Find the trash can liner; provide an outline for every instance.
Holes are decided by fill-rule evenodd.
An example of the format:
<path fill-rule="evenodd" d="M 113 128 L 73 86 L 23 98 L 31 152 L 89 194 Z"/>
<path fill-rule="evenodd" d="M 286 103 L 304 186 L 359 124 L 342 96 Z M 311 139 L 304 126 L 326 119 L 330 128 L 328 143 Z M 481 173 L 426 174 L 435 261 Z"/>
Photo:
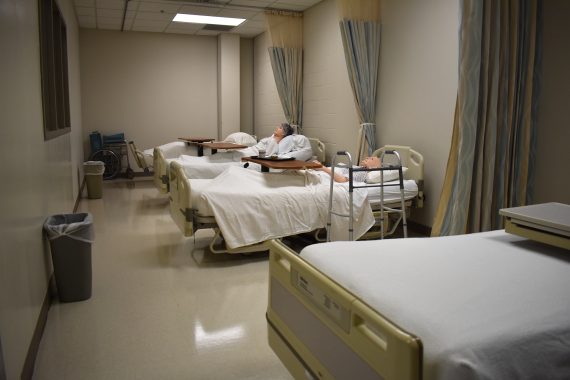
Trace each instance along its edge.
<path fill-rule="evenodd" d="M 100 161 L 87 161 L 83 163 L 85 175 L 103 175 L 105 170 L 104 162 Z"/>
<path fill-rule="evenodd" d="M 60 214 L 49 216 L 44 224 L 44 228 L 47 233 L 49 240 L 53 240 L 63 236 L 67 236 L 70 238 L 88 243 L 92 243 L 94 240 L 93 228 L 91 228 L 92 222 L 92 215 L 89 213 L 78 213 L 76 214 Z"/>

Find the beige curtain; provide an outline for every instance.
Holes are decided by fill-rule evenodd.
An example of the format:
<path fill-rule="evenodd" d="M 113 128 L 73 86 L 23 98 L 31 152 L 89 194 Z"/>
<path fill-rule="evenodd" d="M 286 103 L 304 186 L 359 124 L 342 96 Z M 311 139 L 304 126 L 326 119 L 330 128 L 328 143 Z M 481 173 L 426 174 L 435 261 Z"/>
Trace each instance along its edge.
<path fill-rule="evenodd" d="M 452 141 L 444 184 L 432 230 L 434 237 L 484 231 L 502 228 L 503 220 L 499 214 L 501 208 L 525 205 L 532 202 L 532 193 L 536 139 L 536 124 L 541 42 L 540 35 L 540 0 L 460 0 L 461 24 L 459 32 L 459 81 Z"/>
<path fill-rule="evenodd" d="M 279 96 L 288 123 L 294 127 L 297 133 L 302 133 L 302 91 L 303 69 L 303 22 L 302 13 L 288 12 L 267 11 L 265 15 L 267 28 L 269 32 L 270 40 L 270 45 L 268 51 Z"/>
<path fill-rule="evenodd" d="M 378 69 L 379 65 L 381 32 L 381 25 L 380 0 L 338 0 L 339 10 L 339 23 L 344 50 L 347 69 L 357 111 L 360 121 L 360 126 L 358 135 L 357 158 L 357 163 L 366 155 L 371 155 L 376 148 L 376 104 Z"/>

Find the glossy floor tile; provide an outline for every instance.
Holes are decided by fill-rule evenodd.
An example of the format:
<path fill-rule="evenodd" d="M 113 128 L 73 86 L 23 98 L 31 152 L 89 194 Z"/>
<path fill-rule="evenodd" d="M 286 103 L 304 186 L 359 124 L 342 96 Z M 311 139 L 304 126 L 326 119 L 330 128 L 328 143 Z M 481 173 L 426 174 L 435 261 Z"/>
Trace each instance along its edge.
<path fill-rule="evenodd" d="M 170 218 L 167 197 L 159 194 L 150 181 L 105 182 L 103 200 L 82 200 L 79 211 L 90 211 L 94 217 L 95 240 L 92 246 L 93 294 L 90 300 L 71 303 L 56 303 L 51 306 L 36 362 L 34 379 L 291 379 L 290 375 L 267 344 L 265 313 L 267 302 L 267 255 L 213 255 L 206 248 L 212 235 L 210 230 L 200 230 L 195 238 L 184 238 Z"/>

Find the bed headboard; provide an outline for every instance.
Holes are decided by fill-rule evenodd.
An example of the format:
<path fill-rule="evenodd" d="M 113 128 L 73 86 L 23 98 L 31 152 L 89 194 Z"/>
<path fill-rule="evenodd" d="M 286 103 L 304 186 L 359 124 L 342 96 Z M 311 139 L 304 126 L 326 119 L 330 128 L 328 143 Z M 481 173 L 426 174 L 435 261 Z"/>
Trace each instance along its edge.
<path fill-rule="evenodd" d="M 396 150 L 400 156 L 402 166 L 407 167 L 408 169 L 404 176 L 407 179 L 415 180 L 418 185 L 419 194 L 417 200 L 417 207 L 423 207 L 424 193 L 423 195 L 424 171 L 424 158 L 420 153 L 408 146 L 390 145 L 386 145 L 374 151 L 373 156 L 380 157 L 383 152 L 387 150 Z"/>
<path fill-rule="evenodd" d="M 325 145 L 323 142 L 316 138 L 310 138 L 309 136 L 308 140 L 309 139 L 311 146 L 312 151 L 314 156 L 316 156 L 316 159 L 321 162 L 325 162 Z"/>

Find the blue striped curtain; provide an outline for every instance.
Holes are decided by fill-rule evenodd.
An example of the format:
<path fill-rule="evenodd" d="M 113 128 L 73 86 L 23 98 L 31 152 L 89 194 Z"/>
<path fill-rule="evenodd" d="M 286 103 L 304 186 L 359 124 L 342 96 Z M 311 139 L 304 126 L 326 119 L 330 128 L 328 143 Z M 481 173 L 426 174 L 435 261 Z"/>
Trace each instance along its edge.
<path fill-rule="evenodd" d="M 303 52 L 302 48 L 297 48 L 277 47 L 273 46 L 268 48 L 269 55 L 277 89 L 282 106 L 288 123 L 297 127 L 297 133 L 302 133 L 301 127 L 302 123 L 302 100 Z"/>
<path fill-rule="evenodd" d="M 540 60 L 540 13 L 539 0 L 461 0 L 461 13 L 458 91 L 452 141 L 444 184 L 432 230 L 432 236 L 463 234 L 502 228 L 503 222 L 497 211 L 502 208 L 531 204 L 535 148 L 536 144 L 536 113 Z"/>
<path fill-rule="evenodd" d="M 376 149 L 376 124 L 375 126 L 377 83 L 380 51 L 381 25 L 376 21 L 368 21 L 343 19 L 339 22 L 349 77 L 357 111 L 361 125 L 363 137 L 366 141 L 368 154 L 371 155 Z M 358 161 L 360 161 L 362 153 L 359 144 Z"/>

